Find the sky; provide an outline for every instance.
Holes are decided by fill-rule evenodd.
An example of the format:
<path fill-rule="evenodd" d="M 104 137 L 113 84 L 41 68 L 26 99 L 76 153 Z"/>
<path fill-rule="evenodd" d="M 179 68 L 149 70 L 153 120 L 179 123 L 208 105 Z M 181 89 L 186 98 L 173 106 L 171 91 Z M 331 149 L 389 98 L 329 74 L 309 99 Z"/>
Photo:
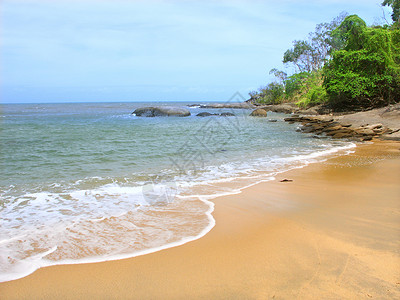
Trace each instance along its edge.
<path fill-rule="evenodd" d="M 386 11 L 386 18 L 390 21 L 390 10 L 380 7 L 381 0 L 311 0 L 305 1 L 283 0 L 212 1 L 188 0 L 175 1 L 81 0 L 0 0 L 0 103 L 86 102 L 203 101 L 226 101 L 237 91 L 247 98 L 247 94 L 274 79 L 268 73 L 274 67 L 290 73 L 294 70 L 282 63 L 283 52 L 292 47 L 292 41 L 306 38 L 318 23 L 329 22 L 343 11 L 353 14 L 357 14 L 369 24 L 384 23 L 383 12 Z"/>

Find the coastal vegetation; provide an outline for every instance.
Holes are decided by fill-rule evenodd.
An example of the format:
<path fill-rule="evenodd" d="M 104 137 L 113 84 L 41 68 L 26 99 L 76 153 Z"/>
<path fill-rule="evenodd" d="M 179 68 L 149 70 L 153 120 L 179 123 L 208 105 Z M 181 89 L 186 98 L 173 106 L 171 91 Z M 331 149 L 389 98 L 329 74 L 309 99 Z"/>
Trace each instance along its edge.
<path fill-rule="evenodd" d="M 293 47 L 285 52 L 283 56 L 283 63 L 294 68 L 295 72 L 290 75 L 277 69 L 273 69 L 269 72 L 277 79 L 256 91 L 250 92 L 250 101 L 256 104 L 277 104 L 290 102 L 304 108 L 320 105 L 336 111 L 345 110 L 364 110 L 392 104 L 400 101 L 400 0 L 385 0 L 382 5 L 391 7 L 393 11 L 392 16 L 393 24 L 368 26 L 359 16 L 355 15 L 342 14 L 329 23 L 324 23 L 317 25 L 315 31 L 309 34 L 307 40 L 297 40 L 293 42 Z"/>

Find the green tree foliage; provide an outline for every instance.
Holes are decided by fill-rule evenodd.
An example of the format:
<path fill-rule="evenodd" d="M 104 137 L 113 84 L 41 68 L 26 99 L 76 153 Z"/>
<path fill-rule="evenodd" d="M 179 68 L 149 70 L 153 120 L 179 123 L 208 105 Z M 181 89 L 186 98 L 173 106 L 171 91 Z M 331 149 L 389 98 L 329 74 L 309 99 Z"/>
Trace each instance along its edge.
<path fill-rule="evenodd" d="M 395 22 L 391 25 L 368 27 L 364 21 L 356 15 L 349 16 L 343 14 L 329 23 L 324 23 L 317 25 L 315 32 L 310 33 L 307 40 L 294 41 L 293 48 L 285 51 L 283 63 L 295 65 L 297 72 L 290 76 L 283 72 L 273 68 L 269 73 L 275 75 L 276 81 L 250 94 L 254 101 L 266 104 L 274 104 L 284 102 L 294 102 L 303 108 L 323 103 L 327 104 L 335 109 L 343 109 L 347 110 L 378 107 L 400 101 L 400 27 L 399 22 L 400 0 L 386 0 L 381 4 L 392 7 Z"/>
<path fill-rule="evenodd" d="M 303 90 L 306 83 L 310 76 L 310 73 L 306 72 L 302 72 L 300 73 L 296 73 L 288 77 L 285 81 L 285 87 L 286 97 L 289 99 L 294 100 L 297 95 L 301 95 L 304 91 Z"/>
<path fill-rule="evenodd" d="M 400 22 L 400 0 L 385 0 L 382 2 L 382 6 L 389 6 L 391 7 L 393 11 L 392 16 L 392 20 L 398 25 Z"/>
<path fill-rule="evenodd" d="M 257 102 L 264 104 L 279 104 L 279 103 L 283 102 L 285 96 L 284 91 L 284 87 L 283 85 L 276 82 L 272 82 L 265 87 L 261 87 L 258 94 L 257 98 L 258 98 Z"/>
<path fill-rule="evenodd" d="M 368 28 L 363 20 L 356 15 L 352 15 L 347 17 L 332 35 L 340 36 L 344 44 L 344 48 L 334 52 L 331 60 L 324 66 L 324 86 L 328 94 L 330 103 L 334 107 L 345 107 L 349 108 L 360 107 L 368 108 L 386 105 L 400 100 L 400 71 L 399 67 L 400 57 L 400 46 L 399 29 L 392 30 L 385 28 Z"/>
<path fill-rule="evenodd" d="M 287 78 L 285 82 L 285 87 L 286 97 L 288 101 L 294 102 L 298 105 L 305 108 L 310 106 L 314 106 L 320 104 L 325 103 L 327 99 L 327 95 L 326 91 L 323 87 L 322 73 L 320 70 L 315 72 L 307 72 L 297 73 Z"/>
<path fill-rule="evenodd" d="M 287 50 L 284 54 L 283 63 L 293 63 L 297 67 L 300 72 L 311 72 L 312 70 L 316 70 L 318 66 L 318 62 L 314 60 L 315 54 L 312 47 L 308 41 L 293 41 L 294 48 Z"/>

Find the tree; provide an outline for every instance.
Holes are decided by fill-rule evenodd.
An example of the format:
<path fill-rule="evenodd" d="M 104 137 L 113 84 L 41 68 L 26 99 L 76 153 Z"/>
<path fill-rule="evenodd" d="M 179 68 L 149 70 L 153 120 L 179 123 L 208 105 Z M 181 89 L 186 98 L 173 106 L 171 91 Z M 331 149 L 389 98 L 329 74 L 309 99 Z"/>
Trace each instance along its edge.
<path fill-rule="evenodd" d="M 295 40 L 293 43 L 294 48 L 287 50 L 284 54 L 283 63 L 293 63 L 299 72 L 312 72 L 321 69 L 333 51 L 340 49 L 342 46 L 342 41 L 337 36 L 333 36 L 332 32 L 340 25 L 347 15 L 347 13 L 342 13 L 341 15 L 329 23 L 321 23 L 316 26 L 315 32 L 310 33 L 307 41 L 303 40 Z"/>
<path fill-rule="evenodd" d="M 274 68 L 270 70 L 269 74 L 273 74 L 279 81 L 280 84 L 284 84 L 284 83 L 287 78 L 287 73 L 286 73 L 275 68 Z"/>
<path fill-rule="evenodd" d="M 389 6 L 391 7 L 393 11 L 392 16 L 392 20 L 398 24 L 400 23 L 400 0 L 385 0 L 382 2 L 382 6 Z"/>
<path fill-rule="evenodd" d="M 257 100 L 259 103 L 270 104 L 276 104 L 281 103 L 284 99 L 285 94 L 284 93 L 284 87 L 283 85 L 276 82 L 271 82 L 273 83 L 269 83 L 266 87 L 261 87 L 259 90 L 259 96 Z"/>
<path fill-rule="evenodd" d="M 306 41 L 293 41 L 294 48 L 287 50 L 284 54 L 283 63 L 293 63 L 297 67 L 299 72 L 310 72 L 314 69 L 314 65 L 312 59 L 312 54 L 313 50 L 310 44 Z"/>
<path fill-rule="evenodd" d="M 324 75 L 324 85 L 330 99 L 332 106 L 350 108 L 354 106 L 368 108 L 376 107 L 386 105 L 400 100 L 400 30 L 396 29 L 391 30 L 387 28 L 368 28 L 363 20 L 356 15 L 352 15 L 347 17 L 335 31 L 334 34 L 343 38 L 344 48 L 341 50 L 335 51 L 331 60 L 325 66 L 323 71 Z"/>

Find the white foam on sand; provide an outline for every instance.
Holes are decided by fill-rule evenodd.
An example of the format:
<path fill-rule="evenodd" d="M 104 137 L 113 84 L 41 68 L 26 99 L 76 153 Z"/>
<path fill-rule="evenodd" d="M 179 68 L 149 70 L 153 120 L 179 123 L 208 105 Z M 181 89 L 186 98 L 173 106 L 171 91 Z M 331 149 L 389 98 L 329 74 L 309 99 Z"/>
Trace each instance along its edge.
<path fill-rule="evenodd" d="M 40 268 L 54 265 L 91 263 L 130 258 L 155 252 L 165 249 L 182 245 L 200 238 L 207 234 L 216 224 L 212 214 L 215 204 L 209 200 L 222 196 L 240 193 L 243 189 L 265 181 L 274 180 L 276 175 L 295 168 L 301 168 L 311 163 L 323 161 L 335 154 L 348 155 L 356 145 L 352 143 L 348 143 L 305 154 L 296 154 L 291 156 L 260 159 L 238 165 L 227 163 L 217 167 L 208 167 L 193 180 L 181 176 L 174 182 L 148 183 L 132 187 L 110 184 L 91 190 L 72 190 L 59 193 L 49 192 L 27 193 L 11 201 L 1 209 L 0 226 L 0 281 L 7 281 L 25 277 Z M 85 250 L 97 247 L 104 247 L 99 255 L 95 250 L 75 256 L 71 254 L 78 246 Z M 165 219 L 170 211 L 181 213 L 174 219 Z M 147 234 L 150 241 L 139 242 L 139 237 Z M 192 220 L 197 218 L 200 220 L 191 227 Z M 203 192 L 193 194 L 194 190 Z M 235 188 L 227 187 L 233 184 Z"/>

